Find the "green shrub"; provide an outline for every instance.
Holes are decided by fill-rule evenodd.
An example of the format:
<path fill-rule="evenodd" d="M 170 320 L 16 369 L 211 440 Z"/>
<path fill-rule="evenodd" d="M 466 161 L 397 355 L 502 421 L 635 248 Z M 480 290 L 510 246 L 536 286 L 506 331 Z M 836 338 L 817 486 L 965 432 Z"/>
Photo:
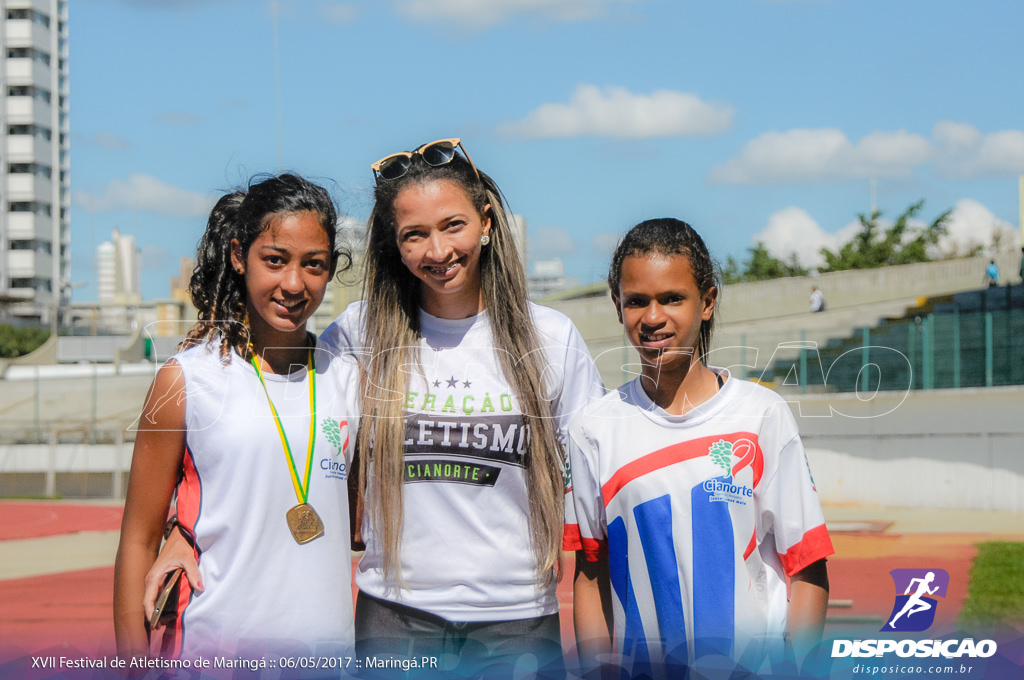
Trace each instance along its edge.
<path fill-rule="evenodd" d="M 15 327 L 8 324 L 0 324 L 0 358 L 12 358 L 24 355 L 33 351 L 43 344 L 49 336 L 49 330 L 39 327 Z"/>

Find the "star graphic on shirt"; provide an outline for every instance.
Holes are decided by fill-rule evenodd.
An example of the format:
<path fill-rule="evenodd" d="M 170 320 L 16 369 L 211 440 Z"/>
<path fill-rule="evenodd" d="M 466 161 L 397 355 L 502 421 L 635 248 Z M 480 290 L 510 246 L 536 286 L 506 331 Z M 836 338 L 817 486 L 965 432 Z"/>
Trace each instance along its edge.
<path fill-rule="evenodd" d="M 471 383 L 467 378 L 467 380 L 463 382 L 463 384 L 464 388 L 468 388 L 467 389 L 471 387 Z"/>
<path fill-rule="evenodd" d="M 453 375 L 447 382 L 447 386 L 449 387 L 453 387 L 453 388 L 457 386 L 457 380 Z"/>
<path fill-rule="evenodd" d="M 433 382 L 433 386 L 436 388 L 441 386 L 441 382 L 440 380 L 436 380 Z"/>

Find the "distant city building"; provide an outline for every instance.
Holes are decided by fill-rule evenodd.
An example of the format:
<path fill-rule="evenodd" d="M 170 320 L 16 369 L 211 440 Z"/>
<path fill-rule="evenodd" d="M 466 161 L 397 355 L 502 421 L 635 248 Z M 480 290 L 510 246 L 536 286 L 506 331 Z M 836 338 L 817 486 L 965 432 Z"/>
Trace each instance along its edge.
<path fill-rule="evenodd" d="M 533 262 L 533 271 L 527 278 L 529 296 L 534 299 L 540 299 L 552 294 L 572 289 L 578 285 L 578 281 L 574 278 L 565 276 L 565 269 L 564 264 L 558 257 L 548 260 L 540 260 Z"/>
<path fill-rule="evenodd" d="M 0 111 L 0 129 L 4 142 L 0 155 L 0 313 L 5 317 L 52 324 L 58 311 L 68 302 L 70 263 L 69 201 L 68 9 L 66 0 L 4 0 L 0 46 L 5 63 L 0 75 L 4 98 Z"/>
<path fill-rule="evenodd" d="M 110 241 L 101 243 L 96 250 L 97 280 L 97 297 L 101 307 L 101 316 L 104 326 L 111 328 L 126 328 L 131 326 L 135 316 L 130 309 L 138 307 L 141 302 L 141 253 L 133 236 L 120 234 L 118 230 L 114 228 Z"/>
<path fill-rule="evenodd" d="M 133 236 L 120 234 L 115 228 L 112 233 L 111 240 L 100 244 L 96 250 L 98 297 L 99 302 L 138 302 L 141 298 L 141 253 Z"/>
<path fill-rule="evenodd" d="M 170 282 L 171 298 L 186 303 L 191 306 L 191 298 L 189 287 L 192 274 L 195 267 L 195 262 L 194 258 L 183 256 L 180 259 L 178 275 L 172 277 Z"/>

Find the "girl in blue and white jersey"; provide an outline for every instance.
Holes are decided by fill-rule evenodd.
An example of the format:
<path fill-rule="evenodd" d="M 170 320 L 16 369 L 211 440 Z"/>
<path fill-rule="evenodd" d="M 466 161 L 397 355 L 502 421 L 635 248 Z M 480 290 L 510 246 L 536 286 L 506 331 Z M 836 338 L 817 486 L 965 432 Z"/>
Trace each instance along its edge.
<path fill-rule="evenodd" d="M 833 551 L 794 418 L 785 402 L 772 391 L 704 363 L 710 344 L 718 293 L 713 263 L 700 236 L 686 223 L 672 219 L 655 219 L 637 225 L 624 238 L 614 254 L 608 280 L 618 317 L 640 358 L 641 376 L 586 407 L 570 424 L 569 448 L 579 551 L 574 589 L 574 614 L 581 660 L 588 667 L 610 652 L 613 628 L 617 663 L 633 677 L 685 677 L 685 670 L 707 657 L 719 673 L 724 655 L 738 667 L 756 672 L 766 660 L 779 660 L 786 635 L 800 653 L 821 637 L 829 589 L 824 559 Z"/>

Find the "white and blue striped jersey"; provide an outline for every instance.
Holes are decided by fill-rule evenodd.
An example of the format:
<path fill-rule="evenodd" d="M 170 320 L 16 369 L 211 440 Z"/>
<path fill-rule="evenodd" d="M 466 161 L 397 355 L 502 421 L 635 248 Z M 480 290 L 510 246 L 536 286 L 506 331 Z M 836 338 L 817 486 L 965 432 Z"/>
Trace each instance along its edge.
<path fill-rule="evenodd" d="M 753 671 L 760 667 L 784 632 L 787 613 L 787 577 L 833 552 L 796 424 L 787 404 L 771 390 L 746 381 L 728 379 L 714 397 L 682 416 L 670 415 L 651 401 L 637 378 L 584 409 L 570 424 L 569 448 L 573 499 L 578 527 L 568 529 L 578 537 L 576 545 L 589 560 L 607 559 L 612 587 L 615 631 L 621 663 L 633 673 L 659 675 L 662 668 L 689 665 L 706 655 L 722 655 Z M 713 369 L 726 378 L 724 369 Z"/>

